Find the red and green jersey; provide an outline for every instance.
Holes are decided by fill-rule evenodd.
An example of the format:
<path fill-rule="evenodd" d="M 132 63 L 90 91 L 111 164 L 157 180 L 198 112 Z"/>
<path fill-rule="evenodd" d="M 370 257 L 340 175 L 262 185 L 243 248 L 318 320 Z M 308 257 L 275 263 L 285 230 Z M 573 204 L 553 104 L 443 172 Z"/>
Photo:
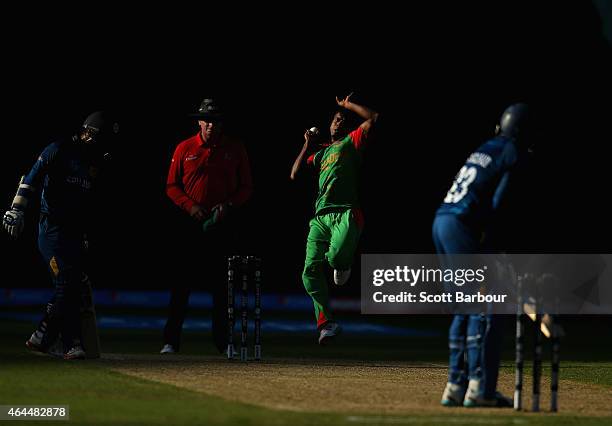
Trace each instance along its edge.
<path fill-rule="evenodd" d="M 362 158 L 362 152 L 366 136 L 360 127 L 341 140 L 330 145 L 314 154 L 308 159 L 308 163 L 312 164 L 319 169 L 319 190 L 315 206 L 316 214 L 321 214 L 328 210 L 342 208 L 353 208 L 358 207 L 358 174 Z"/>

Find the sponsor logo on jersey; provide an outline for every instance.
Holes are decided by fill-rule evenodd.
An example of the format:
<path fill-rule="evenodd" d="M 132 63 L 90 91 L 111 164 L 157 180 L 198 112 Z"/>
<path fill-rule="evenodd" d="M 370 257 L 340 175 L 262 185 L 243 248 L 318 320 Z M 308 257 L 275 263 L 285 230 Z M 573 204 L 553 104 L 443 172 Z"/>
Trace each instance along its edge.
<path fill-rule="evenodd" d="M 323 161 L 320 167 L 321 171 L 325 171 L 339 160 L 341 153 L 339 152 L 331 152 Z"/>
<path fill-rule="evenodd" d="M 78 176 L 67 176 L 66 178 L 66 182 L 80 187 L 87 190 L 91 189 L 92 185 L 91 181 L 89 179 Z"/>

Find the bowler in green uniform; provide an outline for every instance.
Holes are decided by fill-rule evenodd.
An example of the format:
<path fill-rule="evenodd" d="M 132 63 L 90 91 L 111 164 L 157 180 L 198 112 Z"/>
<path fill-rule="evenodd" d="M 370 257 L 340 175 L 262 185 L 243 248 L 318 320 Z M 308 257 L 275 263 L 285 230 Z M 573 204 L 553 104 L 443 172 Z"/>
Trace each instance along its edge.
<path fill-rule="evenodd" d="M 316 321 L 319 334 L 319 344 L 323 345 L 327 343 L 341 332 L 341 328 L 333 318 L 329 304 L 328 288 L 324 270 L 325 260 L 334 270 L 334 282 L 338 285 L 344 285 L 350 276 L 352 263 L 364 222 L 363 215 L 358 203 L 358 178 L 364 149 L 371 130 L 379 116 L 375 111 L 350 101 L 351 94 L 343 99 L 335 99 L 340 108 L 335 114 L 330 126 L 331 141 L 323 144 L 316 144 L 318 137 L 317 132 L 307 131 L 304 135 L 305 141 L 301 151 L 295 161 L 291 173 L 292 180 L 305 162 L 318 170 L 318 194 L 315 206 L 315 215 L 309 224 L 309 233 L 307 239 L 305 264 L 302 276 L 304 287 L 313 300 Z M 355 130 L 348 125 L 350 113 L 358 115 L 363 121 Z"/>

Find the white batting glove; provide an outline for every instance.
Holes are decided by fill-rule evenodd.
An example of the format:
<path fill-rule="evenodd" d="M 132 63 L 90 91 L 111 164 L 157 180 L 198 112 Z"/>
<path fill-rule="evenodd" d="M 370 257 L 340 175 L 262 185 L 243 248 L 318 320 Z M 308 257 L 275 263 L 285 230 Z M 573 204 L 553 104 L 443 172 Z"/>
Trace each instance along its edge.
<path fill-rule="evenodd" d="M 24 215 L 23 211 L 15 209 L 10 210 L 5 212 L 3 219 L 3 227 L 11 237 L 17 239 L 23 230 L 24 226 Z"/>

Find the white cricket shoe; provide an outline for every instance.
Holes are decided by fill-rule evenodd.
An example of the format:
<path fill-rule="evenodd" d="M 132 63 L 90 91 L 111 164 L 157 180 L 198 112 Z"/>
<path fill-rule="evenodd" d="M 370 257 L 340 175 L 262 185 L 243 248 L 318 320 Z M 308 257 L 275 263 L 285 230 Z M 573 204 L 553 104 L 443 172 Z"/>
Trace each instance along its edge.
<path fill-rule="evenodd" d="M 86 354 L 84 350 L 80 344 L 78 344 L 74 346 L 64 354 L 64 359 L 67 360 L 84 359 L 86 358 Z"/>
<path fill-rule="evenodd" d="M 162 349 L 161 348 L 160 354 L 173 354 L 178 352 L 174 347 L 173 345 L 169 344 L 165 344 Z"/>
<path fill-rule="evenodd" d="M 452 407 L 457 406 L 461 406 L 463 402 L 466 391 L 465 387 L 458 384 L 447 382 L 445 389 L 442 396 L 441 403 L 443 406 Z"/>
<path fill-rule="evenodd" d="M 334 283 L 339 286 L 345 285 L 349 278 L 351 273 L 351 269 L 350 268 L 347 270 L 343 271 L 334 269 Z"/>
<path fill-rule="evenodd" d="M 495 397 L 491 399 L 486 399 L 479 396 L 475 399 L 471 398 L 464 400 L 463 406 L 468 408 L 479 407 L 486 407 L 509 408 L 513 408 L 513 398 L 505 396 L 499 392 L 496 392 Z"/>
<path fill-rule="evenodd" d="M 42 332 L 36 330 L 26 342 L 25 344 L 27 349 L 35 353 L 43 353 L 43 354 L 47 353 L 47 349 L 43 347 L 42 342 L 44 336 Z"/>
<path fill-rule="evenodd" d="M 324 345 L 328 343 L 341 333 L 342 329 L 338 323 L 333 321 L 329 321 L 323 325 L 323 326 L 320 330 L 319 340 L 318 341 L 320 345 Z"/>
<path fill-rule="evenodd" d="M 463 404 L 464 407 L 472 408 L 475 407 L 488 407 L 509 408 L 513 407 L 513 399 L 505 396 L 499 392 L 496 392 L 495 397 L 491 399 L 485 399 L 480 391 L 480 380 L 470 380 Z"/>

